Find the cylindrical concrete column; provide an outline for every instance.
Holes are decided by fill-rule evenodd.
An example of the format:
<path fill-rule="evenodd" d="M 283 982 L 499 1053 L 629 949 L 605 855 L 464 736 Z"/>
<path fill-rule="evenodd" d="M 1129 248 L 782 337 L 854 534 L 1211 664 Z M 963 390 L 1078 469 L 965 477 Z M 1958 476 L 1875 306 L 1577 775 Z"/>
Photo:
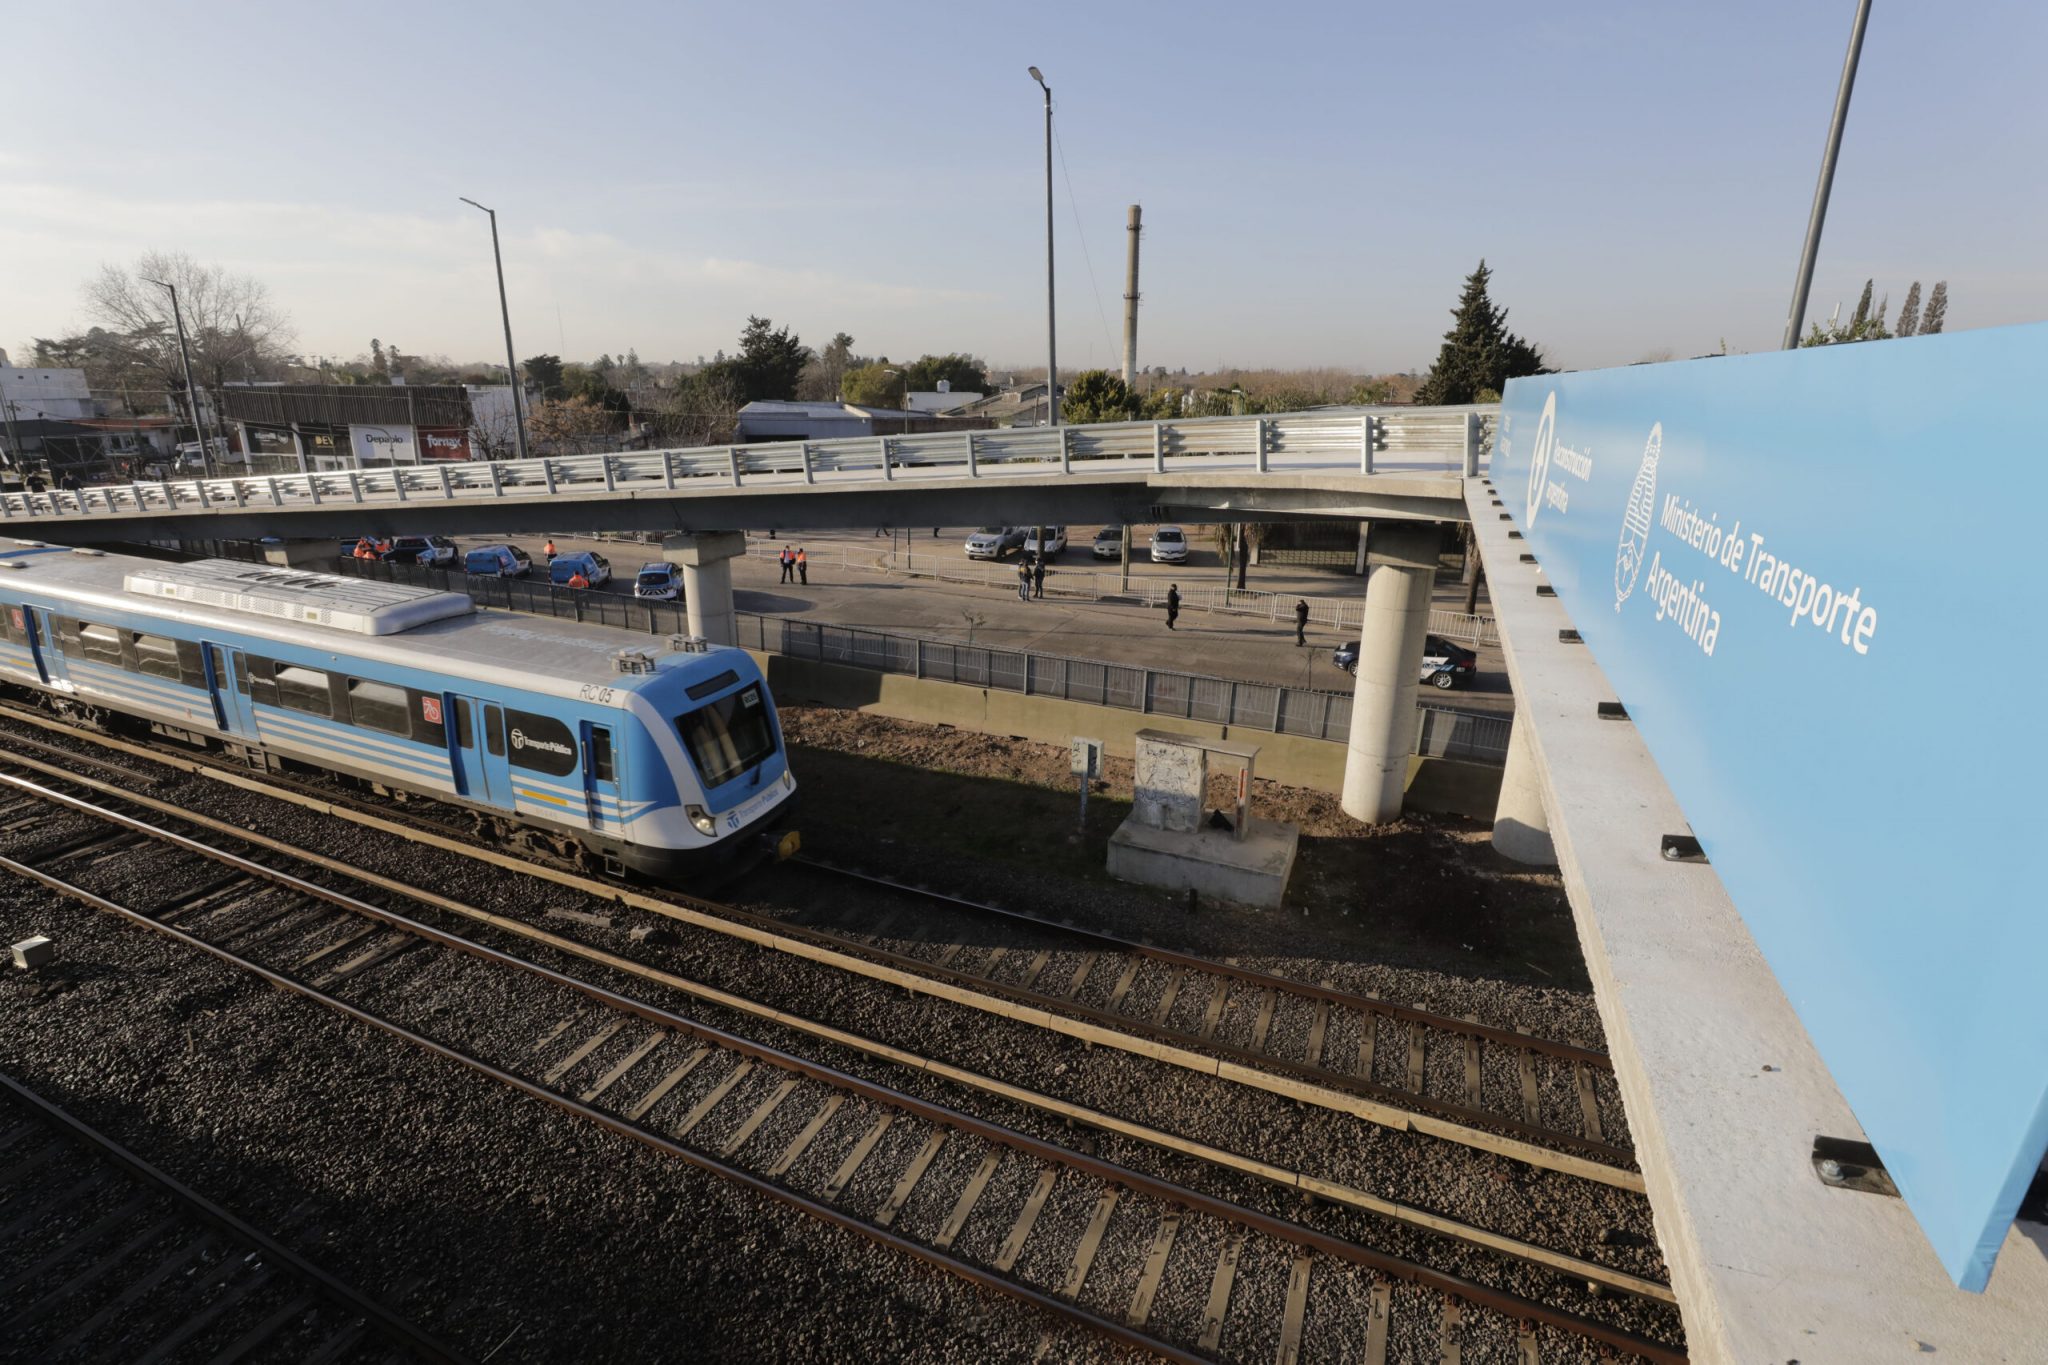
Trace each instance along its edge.
<path fill-rule="evenodd" d="M 1348 815 L 1371 824 L 1391 820 L 1400 815 L 1416 728 L 1417 681 L 1427 627 L 1440 535 L 1434 523 L 1379 521 L 1371 526 L 1367 588 L 1341 805 Z"/>
<path fill-rule="evenodd" d="M 663 557 L 680 567 L 687 621 L 691 633 L 717 645 L 735 645 L 738 639 L 729 561 L 745 553 L 745 540 L 742 532 L 695 532 L 664 538 Z"/>
<path fill-rule="evenodd" d="M 1514 719 L 1492 834 L 1493 847 L 1505 857 L 1524 864 L 1555 865 L 1556 857 L 1543 798 L 1541 776 L 1525 711 L 1518 707 Z"/>
<path fill-rule="evenodd" d="M 729 560 L 719 560 L 694 566 L 685 563 L 681 569 L 686 614 L 690 632 L 716 645 L 734 645 L 737 639 L 736 621 Z"/>

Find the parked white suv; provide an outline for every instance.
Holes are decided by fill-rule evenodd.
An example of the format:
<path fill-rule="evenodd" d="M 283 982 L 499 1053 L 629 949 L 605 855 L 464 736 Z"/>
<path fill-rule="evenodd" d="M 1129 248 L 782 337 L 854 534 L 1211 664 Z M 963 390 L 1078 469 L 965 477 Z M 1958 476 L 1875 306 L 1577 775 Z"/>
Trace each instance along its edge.
<path fill-rule="evenodd" d="M 1046 543 L 1043 552 L 1045 558 L 1055 558 L 1062 553 L 1067 546 L 1066 528 L 1062 526 L 1045 527 Z M 1027 533 L 1023 547 L 1026 554 L 1035 557 L 1041 554 L 1038 538 L 1038 532 L 1035 528 Z"/>
<path fill-rule="evenodd" d="M 1026 534 L 1022 528 L 1005 526 L 982 527 L 969 537 L 965 545 L 965 553 L 969 558 L 1001 560 L 1012 550 L 1021 546 Z"/>
<path fill-rule="evenodd" d="M 1182 564 L 1187 562 L 1189 553 L 1187 538 L 1182 528 L 1178 526 L 1160 526 L 1153 535 L 1150 544 L 1150 555 L 1153 562 L 1160 563 Z"/>

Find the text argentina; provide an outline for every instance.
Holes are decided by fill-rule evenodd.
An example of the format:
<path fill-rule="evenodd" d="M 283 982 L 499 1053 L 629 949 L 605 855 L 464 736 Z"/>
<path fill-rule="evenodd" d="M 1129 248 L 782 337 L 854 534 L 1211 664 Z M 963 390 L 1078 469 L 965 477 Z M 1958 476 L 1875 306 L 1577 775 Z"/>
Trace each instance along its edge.
<path fill-rule="evenodd" d="M 1648 597 L 1656 606 L 1656 620 L 1672 619 L 1706 656 L 1712 657 L 1721 625 L 1721 616 L 1702 596 L 1703 582 L 1695 580 L 1688 584 L 1676 578 L 1661 566 L 1661 551 L 1653 556 L 1647 584 Z"/>

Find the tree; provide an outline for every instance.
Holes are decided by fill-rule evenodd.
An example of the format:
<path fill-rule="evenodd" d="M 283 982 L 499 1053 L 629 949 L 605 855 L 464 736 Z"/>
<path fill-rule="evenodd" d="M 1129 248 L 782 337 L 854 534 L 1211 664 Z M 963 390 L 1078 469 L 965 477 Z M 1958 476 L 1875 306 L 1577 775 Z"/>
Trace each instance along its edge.
<path fill-rule="evenodd" d="M 775 328 L 769 319 L 750 316 L 741 337 L 740 352 L 734 363 L 736 376 L 748 401 L 761 400 L 789 400 L 795 398 L 798 381 L 813 354 L 788 327 Z"/>
<path fill-rule="evenodd" d="M 1947 298 L 1945 281 L 1938 281 L 1933 287 L 1918 329 L 1919 335 L 1933 335 L 1941 332 L 1944 324 Z"/>
<path fill-rule="evenodd" d="M 805 370 L 799 381 L 797 397 L 809 401 L 829 401 L 840 397 L 842 383 L 847 372 L 862 363 L 853 356 L 853 339 L 850 334 L 839 332 Z"/>
<path fill-rule="evenodd" d="M 559 356 L 551 354 L 541 354 L 521 360 L 521 368 L 529 382 L 539 389 L 542 400 L 556 400 L 565 396 L 563 364 Z"/>
<path fill-rule="evenodd" d="M 949 353 L 943 356 L 926 354 L 905 368 L 905 376 L 908 387 L 913 390 L 927 392 L 936 391 L 941 380 L 948 382 L 952 390 L 958 392 L 988 393 L 989 385 L 985 362 L 971 356 Z"/>
<path fill-rule="evenodd" d="M 1483 260 L 1467 279 L 1458 307 L 1453 311 L 1454 325 L 1446 334 L 1437 359 L 1415 395 L 1415 402 L 1428 405 L 1473 403 L 1482 390 L 1502 391 L 1508 379 L 1548 372 L 1541 351 L 1506 329 L 1507 312 L 1492 305 L 1487 291 L 1491 273 Z"/>
<path fill-rule="evenodd" d="M 681 376 L 669 403 L 650 420 L 657 438 L 665 444 L 692 446 L 724 443 L 733 436 L 739 409 L 746 401 L 729 366 L 704 366 L 695 373 Z"/>
<path fill-rule="evenodd" d="M 567 399 L 543 401 L 534 407 L 527 420 L 530 437 L 539 442 L 559 444 L 582 440 L 611 431 L 615 423 L 614 415 L 597 406 L 587 398 L 581 396 Z"/>
<path fill-rule="evenodd" d="M 267 287 L 251 277 L 231 274 L 220 266 L 203 266 L 182 252 L 147 252 L 137 260 L 132 271 L 109 264 L 83 288 L 85 306 L 106 348 L 120 357 L 127 382 L 181 390 L 183 369 L 170 295 L 153 280 L 173 285 L 191 353 L 194 382 L 217 387 L 228 379 L 270 379 L 282 376 L 293 335 L 287 315 L 272 302 Z"/>
<path fill-rule="evenodd" d="M 902 407 L 907 387 L 902 372 L 879 363 L 871 363 L 845 372 L 838 390 L 846 402 L 862 406 L 881 407 Z"/>
<path fill-rule="evenodd" d="M 1870 320 L 1873 286 L 1873 280 L 1867 278 L 1848 328 L 1852 334 L 1860 334 L 1866 331 Z"/>
<path fill-rule="evenodd" d="M 1394 401 L 1394 386 L 1384 378 L 1356 383 L 1344 402 L 1349 405 L 1360 406 L 1389 404 Z"/>
<path fill-rule="evenodd" d="M 562 368 L 562 387 L 565 397 L 571 400 L 581 399 L 602 410 L 623 415 L 631 413 L 631 401 L 627 394 L 611 386 L 605 377 L 605 372 L 597 367 L 571 363 Z"/>
<path fill-rule="evenodd" d="M 1896 328 L 1896 335 L 1901 338 L 1915 336 L 1918 327 L 1921 291 L 1920 282 L 1916 280 L 1911 284 L 1897 319 Z"/>
<path fill-rule="evenodd" d="M 1120 422 L 1136 419 L 1140 409 L 1139 401 L 1130 393 L 1120 376 L 1101 369 L 1085 371 L 1064 387 L 1061 409 L 1063 420 L 1070 423 Z"/>

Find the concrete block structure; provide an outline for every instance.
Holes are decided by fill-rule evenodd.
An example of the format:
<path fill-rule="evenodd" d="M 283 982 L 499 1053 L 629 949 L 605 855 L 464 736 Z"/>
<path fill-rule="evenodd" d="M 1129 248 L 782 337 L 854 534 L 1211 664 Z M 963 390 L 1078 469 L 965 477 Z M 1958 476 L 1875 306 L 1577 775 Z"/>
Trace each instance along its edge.
<path fill-rule="evenodd" d="M 1143 730 L 1137 736 L 1133 810 L 1110 839 L 1107 870 L 1120 879 L 1272 909 L 1280 908 L 1298 847 L 1299 829 L 1291 824 L 1258 820 L 1249 813 L 1250 780 L 1258 748 L 1159 730 Z M 1239 762 L 1236 808 L 1227 828 L 1216 827 L 1205 817 L 1209 752 L 1217 752 Z"/>

